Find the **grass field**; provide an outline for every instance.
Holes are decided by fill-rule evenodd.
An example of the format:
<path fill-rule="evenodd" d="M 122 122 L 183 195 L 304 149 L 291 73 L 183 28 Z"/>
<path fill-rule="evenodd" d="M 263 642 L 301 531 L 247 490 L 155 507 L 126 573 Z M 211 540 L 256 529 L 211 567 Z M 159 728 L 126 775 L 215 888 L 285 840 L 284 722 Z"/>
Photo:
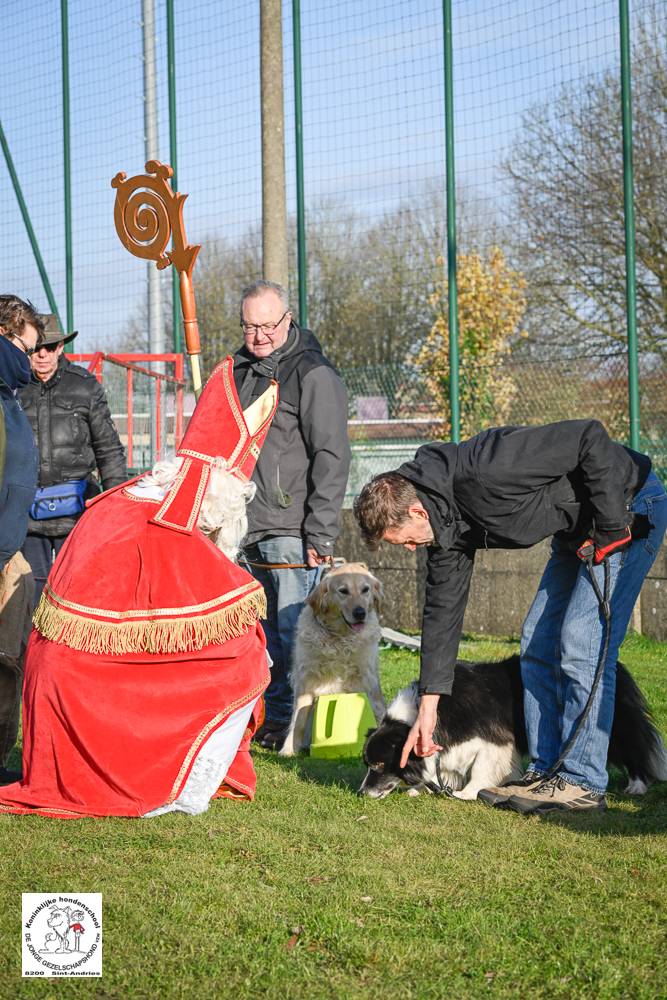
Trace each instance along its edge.
<path fill-rule="evenodd" d="M 146 998 L 401 998 L 531 997 L 654 998 L 667 996 L 664 968 L 667 897 L 667 785 L 655 787 L 640 801 L 622 796 L 619 776 L 614 777 L 606 816 L 523 817 L 474 803 L 395 794 L 380 803 L 355 797 L 362 764 L 280 758 L 266 751 L 257 751 L 258 795 L 254 804 L 218 800 L 202 817 L 168 816 L 150 821 L 109 819 L 60 822 L 38 818 L 0 817 L 4 886 L 0 925 L 4 945 L 0 967 L 0 996 Z M 21 891 L 65 893 L 103 892 L 104 974 L 102 979 L 21 980 L 20 943 Z M 667 728 L 667 645 L 631 637 L 621 654 L 645 691 L 664 732 Z M 388 697 L 418 672 L 417 657 L 389 649 L 382 654 L 382 682 Z M 467 659 L 502 658 L 517 647 L 501 640 L 467 640 L 460 654 Z"/>

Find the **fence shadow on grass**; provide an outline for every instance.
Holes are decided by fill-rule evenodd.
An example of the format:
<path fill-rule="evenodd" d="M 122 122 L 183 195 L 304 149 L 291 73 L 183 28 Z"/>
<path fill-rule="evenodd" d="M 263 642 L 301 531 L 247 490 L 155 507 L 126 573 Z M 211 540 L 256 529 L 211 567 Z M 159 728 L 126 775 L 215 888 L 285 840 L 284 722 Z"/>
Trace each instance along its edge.
<path fill-rule="evenodd" d="M 324 759 L 311 757 L 306 754 L 299 754 L 292 757 L 283 757 L 276 753 L 262 752 L 262 758 L 268 760 L 277 765 L 283 770 L 294 774 L 301 780 L 324 786 L 336 786 L 356 793 L 361 783 L 366 769 L 361 758 Z"/>

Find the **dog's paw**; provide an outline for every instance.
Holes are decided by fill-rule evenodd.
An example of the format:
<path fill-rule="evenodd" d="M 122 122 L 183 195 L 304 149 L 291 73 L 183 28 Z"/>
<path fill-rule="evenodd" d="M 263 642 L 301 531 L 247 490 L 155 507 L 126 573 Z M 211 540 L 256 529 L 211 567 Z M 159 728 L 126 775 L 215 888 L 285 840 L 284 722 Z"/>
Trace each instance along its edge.
<path fill-rule="evenodd" d="M 452 792 L 453 797 L 467 801 L 472 801 L 476 800 L 479 789 L 475 787 L 472 789 L 464 788 L 460 790 Z"/>
<path fill-rule="evenodd" d="M 419 796 L 420 792 L 418 788 L 412 787 L 411 787 L 406 790 L 406 794 L 411 797 L 414 797 Z"/>

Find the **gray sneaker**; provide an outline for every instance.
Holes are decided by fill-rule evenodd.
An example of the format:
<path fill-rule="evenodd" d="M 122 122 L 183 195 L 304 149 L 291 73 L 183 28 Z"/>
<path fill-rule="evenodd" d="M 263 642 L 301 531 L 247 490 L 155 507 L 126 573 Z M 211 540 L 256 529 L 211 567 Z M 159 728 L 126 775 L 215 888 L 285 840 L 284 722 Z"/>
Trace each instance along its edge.
<path fill-rule="evenodd" d="M 526 789 L 543 782 L 544 775 L 529 769 L 525 773 L 522 778 L 508 781 L 499 786 L 493 786 L 479 791 L 477 797 L 480 800 L 490 805 L 500 805 L 506 803 L 508 799 L 515 795 L 523 793 Z"/>
<path fill-rule="evenodd" d="M 574 811 L 592 810 L 603 812 L 607 807 L 605 796 L 588 790 L 580 786 L 569 783 L 559 776 L 555 776 L 511 797 L 506 802 L 509 808 L 524 814 L 535 813 L 540 814 L 555 810 Z"/>

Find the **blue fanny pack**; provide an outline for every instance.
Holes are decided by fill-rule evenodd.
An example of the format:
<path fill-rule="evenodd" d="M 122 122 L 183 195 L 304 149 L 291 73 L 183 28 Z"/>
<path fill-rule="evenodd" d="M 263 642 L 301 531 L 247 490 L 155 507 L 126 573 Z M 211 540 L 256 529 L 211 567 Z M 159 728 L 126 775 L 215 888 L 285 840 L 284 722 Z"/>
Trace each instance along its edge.
<path fill-rule="evenodd" d="M 30 509 L 30 517 L 34 520 L 43 520 L 61 517 L 68 517 L 77 516 L 85 510 L 85 502 L 84 498 L 88 485 L 88 479 L 81 479 L 45 487 L 39 487 L 36 492 L 34 501 Z"/>

